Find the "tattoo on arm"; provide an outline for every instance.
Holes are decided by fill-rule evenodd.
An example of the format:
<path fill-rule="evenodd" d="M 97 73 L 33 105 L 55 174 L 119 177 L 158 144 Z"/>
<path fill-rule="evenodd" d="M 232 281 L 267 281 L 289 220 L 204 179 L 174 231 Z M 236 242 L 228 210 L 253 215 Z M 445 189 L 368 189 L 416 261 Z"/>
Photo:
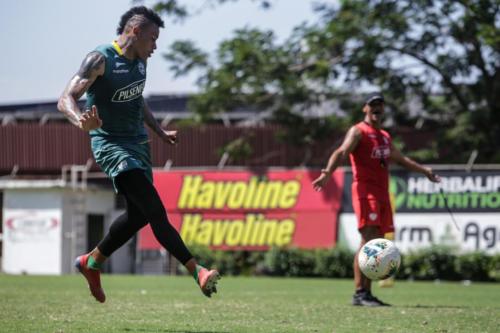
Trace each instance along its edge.
<path fill-rule="evenodd" d="M 98 52 L 92 52 L 87 55 L 82 63 L 78 72 L 73 77 L 66 87 L 58 102 L 58 107 L 59 111 L 63 112 L 70 122 L 79 127 L 79 119 L 81 115 L 81 112 L 77 104 L 78 99 L 81 97 L 92 84 L 99 75 L 103 75 L 105 68 L 105 56 Z"/>
<path fill-rule="evenodd" d="M 88 79 L 92 76 L 93 72 L 97 70 L 104 64 L 105 58 L 101 53 L 97 52 L 90 52 L 83 61 L 77 74 L 78 75 L 82 78 Z"/>

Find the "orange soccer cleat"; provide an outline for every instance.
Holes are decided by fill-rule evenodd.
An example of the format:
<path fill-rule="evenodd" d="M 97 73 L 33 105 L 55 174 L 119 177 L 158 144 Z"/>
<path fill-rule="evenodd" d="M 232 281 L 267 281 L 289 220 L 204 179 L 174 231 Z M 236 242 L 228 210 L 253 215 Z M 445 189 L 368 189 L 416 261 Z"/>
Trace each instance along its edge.
<path fill-rule="evenodd" d="M 201 268 L 198 272 L 198 283 L 203 294 L 208 297 L 211 297 L 212 293 L 217 293 L 217 291 L 216 287 L 217 283 L 220 278 L 220 274 L 215 270 L 208 270 L 205 268 Z"/>
<path fill-rule="evenodd" d="M 100 277 L 100 271 L 98 270 L 88 268 L 87 265 L 88 258 L 90 254 L 86 254 L 76 258 L 75 262 L 75 266 L 86 279 L 91 293 L 95 298 L 98 302 L 104 303 L 106 298 L 103 290 L 101 286 Z"/>

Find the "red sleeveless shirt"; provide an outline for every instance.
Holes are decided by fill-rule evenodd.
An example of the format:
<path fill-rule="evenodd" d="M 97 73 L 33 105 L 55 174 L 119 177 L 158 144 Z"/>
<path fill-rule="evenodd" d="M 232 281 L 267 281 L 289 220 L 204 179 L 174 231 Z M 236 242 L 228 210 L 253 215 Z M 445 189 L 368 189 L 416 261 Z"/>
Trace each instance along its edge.
<path fill-rule="evenodd" d="M 390 201 L 388 188 L 389 184 L 389 158 L 391 150 L 391 136 L 385 131 L 380 129 L 376 129 L 363 121 L 355 125 L 357 129 L 361 132 L 361 139 L 356 148 L 350 155 L 350 160 L 353 174 L 352 193 L 352 200 L 364 199 L 384 201 Z"/>

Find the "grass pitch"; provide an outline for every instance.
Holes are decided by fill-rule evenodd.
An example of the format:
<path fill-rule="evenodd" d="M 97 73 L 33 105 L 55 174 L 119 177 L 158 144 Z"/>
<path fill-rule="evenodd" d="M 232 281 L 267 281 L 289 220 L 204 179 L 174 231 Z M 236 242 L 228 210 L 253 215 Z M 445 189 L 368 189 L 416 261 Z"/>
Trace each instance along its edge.
<path fill-rule="evenodd" d="M 105 304 L 95 302 L 88 291 L 83 278 L 78 275 L 57 277 L 37 276 L 16 276 L 0 275 L 0 333 L 40 332 L 63 333 L 83 332 L 126 333 L 136 332 L 143 333 L 229 333 L 250 332 L 254 333 L 287 332 L 435 332 L 439 333 L 464 332 L 499 332 L 500 322 L 500 284 L 487 284 L 473 283 L 469 286 L 459 283 L 408 282 L 397 281 L 393 288 L 381 289 L 374 283 L 374 294 L 394 306 L 385 308 L 351 307 L 352 281 L 347 280 L 274 278 L 248 278 L 224 277 L 220 282 L 219 292 L 210 300 L 202 296 L 191 277 L 142 276 L 103 276 L 103 284 L 108 298 Z"/>

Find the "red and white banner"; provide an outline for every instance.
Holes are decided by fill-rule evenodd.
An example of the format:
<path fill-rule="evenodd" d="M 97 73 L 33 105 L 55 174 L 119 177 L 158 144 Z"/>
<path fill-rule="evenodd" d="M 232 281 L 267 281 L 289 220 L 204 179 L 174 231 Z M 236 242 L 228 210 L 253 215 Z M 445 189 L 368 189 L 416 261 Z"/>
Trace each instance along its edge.
<path fill-rule="evenodd" d="M 302 170 L 272 171 L 261 173 L 253 173 L 249 171 L 154 171 L 154 183 L 166 209 L 171 223 L 179 232 L 186 244 L 201 244 L 224 250 L 242 249 L 251 250 L 265 250 L 273 246 L 289 246 L 307 248 L 333 247 L 336 241 L 337 219 L 341 203 L 344 178 L 344 173 L 340 170 L 336 171 L 326 189 L 321 192 L 314 192 L 311 183 L 320 173 L 318 171 Z M 148 225 L 140 232 L 139 249 L 161 249 Z"/>
<path fill-rule="evenodd" d="M 33 274 L 61 274 L 61 270 L 60 259 L 62 251 L 62 215 L 61 210 L 55 209 L 28 209 L 10 208 L 6 207 L 3 212 L 4 216 L 3 229 L 3 272 L 11 274 L 20 274 L 24 273 Z M 38 196 L 33 195 L 34 200 L 40 200 Z M 50 200 L 49 196 L 44 197 L 45 202 Z M 18 199 L 19 195 L 13 198 Z M 8 199 L 12 200 L 11 195 Z M 36 255 L 40 253 L 44 255 Z"/>

